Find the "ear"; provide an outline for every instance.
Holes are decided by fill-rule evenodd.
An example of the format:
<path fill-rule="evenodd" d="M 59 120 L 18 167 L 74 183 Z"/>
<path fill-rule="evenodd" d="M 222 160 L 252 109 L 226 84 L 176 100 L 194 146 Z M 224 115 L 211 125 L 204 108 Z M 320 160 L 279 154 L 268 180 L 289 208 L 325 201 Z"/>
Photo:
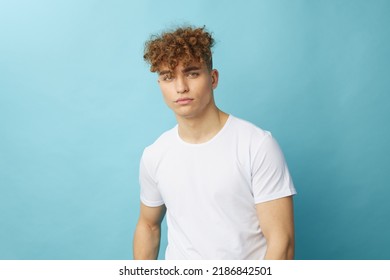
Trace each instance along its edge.
<path fill-rule="evenodd" d="M 218 85 L 219 78 L 219 74 L 218 70 L 214 69 L 212 71 L 211 69 L 211 74 L 212 88 L 215 89 Z"/>

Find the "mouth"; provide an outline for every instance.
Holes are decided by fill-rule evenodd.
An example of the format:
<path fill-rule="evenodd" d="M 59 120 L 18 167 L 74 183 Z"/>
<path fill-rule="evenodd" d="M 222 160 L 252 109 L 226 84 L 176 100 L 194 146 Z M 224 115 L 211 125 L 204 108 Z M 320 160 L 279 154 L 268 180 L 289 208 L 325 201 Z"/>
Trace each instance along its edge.
<path fill-rule="evenodd" d="M 191 98 L 180 98 L 178 99 L 174 102 L 180 105 L 185 105 L 190 103 L 194 100 Z"/>

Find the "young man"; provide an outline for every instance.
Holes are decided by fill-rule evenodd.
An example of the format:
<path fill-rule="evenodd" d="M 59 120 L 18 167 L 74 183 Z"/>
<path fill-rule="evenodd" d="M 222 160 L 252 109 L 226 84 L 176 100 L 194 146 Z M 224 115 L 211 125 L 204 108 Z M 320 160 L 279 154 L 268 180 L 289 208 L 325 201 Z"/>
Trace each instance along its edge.
<path fill-rule="evenodd" d="M 145 48 L 144 59 L 151 64 L 151 72 L 158 72 L 158 82 L 165 102 L 174 113 L 177 120 L 177 126 L 161 135 L 153 144 L 144 150 L 140 165 L 141 204 L 139 220 L 136 227 L 134 238 L 134 259 L 157 259 L 160 242 L 160 225 L 163 218 L 167 213 L 168 235 L 168 246 L 165 253 L 166 259 L 292 259 L 294 254 L 294 229 L 292 196 L 295 192 L 282 152 L 270 133 L 259 128 L 250 123 L 223 112 L 215 105 L 213 92 L 218 84 L 219 76 L 218 71 L 212 68 L 212 58 L 211 49 L 214 43 L 212 36 L 203 28 L 182 27 L 170 32 L 165 32 L 147 42 Z"/>

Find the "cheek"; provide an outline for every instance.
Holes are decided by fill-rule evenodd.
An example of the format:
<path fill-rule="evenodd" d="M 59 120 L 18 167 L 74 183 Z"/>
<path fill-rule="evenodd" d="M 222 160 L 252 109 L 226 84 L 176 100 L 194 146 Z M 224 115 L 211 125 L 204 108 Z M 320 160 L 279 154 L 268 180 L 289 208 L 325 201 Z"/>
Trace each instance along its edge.
<path fill-rule="evenodd" d="M 213 90 L 213 88 L 211 80 L 212 79 L 208 80 L 203 83 L 202 84 L 198 89 L 198 91 L 203 93 L 207 96 L 211 94 Z"/>
<path fill-rule="evenodd" d="M 170 92 L 166 87 L 161 87 L 160 85 L 160 88 L 162 96 L 163 99 L 167 106 L 172 108 L 173 104 L 174 105 L 172 101 L 173 101 L 172 93 L 171 95 Z"/>
<path fill-rule="evenodd" d="M 171 102 L 170 103 L 170 98 L 163 93 L 162 96 L 165 103 L 169 106 L 170 106 Z"/>
<path fill-rule="evenodd" d="M 170 92 L 167 86 L 161 86 L 160 84 L 160 91 L 164 99 L 170 98 L 169 97 L 169 92 Z"/>
<path fill-rule="evenodd" d="M 203 87 L 209 89 L 209 90 L 211 89 L 212 91 L 213 87 L 213 79 L 214 79 L 211 75 L 205 82 L 204 80 Z"/>

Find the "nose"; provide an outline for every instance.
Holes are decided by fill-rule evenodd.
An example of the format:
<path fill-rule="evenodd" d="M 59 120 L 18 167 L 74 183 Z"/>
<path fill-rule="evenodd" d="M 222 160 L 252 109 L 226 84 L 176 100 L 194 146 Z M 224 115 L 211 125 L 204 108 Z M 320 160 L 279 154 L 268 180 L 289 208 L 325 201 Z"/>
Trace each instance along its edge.
<path fill-rule="evenodd" d="M 175 84 L 176 92 L 179 94 L 185 93 L 189 91 L 188 85 L 186 79 L 182 75 L 178 75 L 175 80 Z"/>

